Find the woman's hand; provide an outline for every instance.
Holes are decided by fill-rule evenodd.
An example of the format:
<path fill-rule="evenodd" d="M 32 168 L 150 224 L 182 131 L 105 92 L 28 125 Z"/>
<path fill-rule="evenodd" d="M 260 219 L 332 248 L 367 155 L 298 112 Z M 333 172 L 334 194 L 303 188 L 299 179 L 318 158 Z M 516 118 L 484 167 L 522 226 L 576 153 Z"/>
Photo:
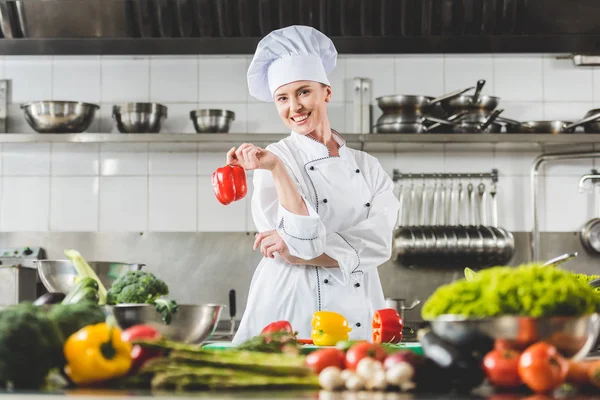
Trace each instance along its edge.
<path fill-rule="evenodd" d="M 269 151 L 261 148 L 252 144 L 244 143 L 237 149 L 234 147 L 229 150 L 227 154 L 227 165 L 240 166 L 246 170 L 264 169 L 272 171 L 279 162 L 279 158 Z"/>
<path fill-rule="evenodd" d="M 263 255 L 268 258 L 274 258 L 274 253 L 278 253 L 284 260 L 290 264 L 296 264 L 299 259 L 291 255 L 290 255 L 288 247 L 276 230 L 272 230 L 270 231 L 262 232 L 257 234 L 255 240 L 253 248 L 255 250 L 260 247 L 260 250 Z"/>

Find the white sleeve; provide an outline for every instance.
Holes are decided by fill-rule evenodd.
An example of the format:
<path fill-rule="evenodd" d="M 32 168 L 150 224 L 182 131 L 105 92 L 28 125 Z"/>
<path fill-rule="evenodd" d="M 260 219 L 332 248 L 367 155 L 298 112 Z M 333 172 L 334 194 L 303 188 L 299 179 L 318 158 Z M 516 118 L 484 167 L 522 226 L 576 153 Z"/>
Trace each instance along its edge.
<path fill-rule="evenodd" d="M 327 234 L 324 253 L 337 261 L 340 268 L 331 268 L 328 272 L 345 286 L 348 282 L 351 273 L 363 272 L 377 268 L 391 257 L 393 241 L 393 232 L 397 219 L 399 207 L 399 202 L 393 192 L 393 182 L 378 162 L 374 169 L 373 190 L 374 195 L 367 219 L 346 230 Z"/>
<path fill-rule="evenodd" d="M 288 247 L 290 254 L 303 259 L 313 259 L 323 254 L 326 232 L 325 227 L 315 209 L 299 190 L 309 212 L 307 216 L 295 214 L 286 209 L 280 204 L 274 182 L 270 171 L 262 170 L 255 170 L 253 180 L 254 189 L 251 204 L 252 213 L 255 225 L 260 232 L 276 229 Z M 288 169 L 291 178 L 295 181 L 294 177 Z"/>

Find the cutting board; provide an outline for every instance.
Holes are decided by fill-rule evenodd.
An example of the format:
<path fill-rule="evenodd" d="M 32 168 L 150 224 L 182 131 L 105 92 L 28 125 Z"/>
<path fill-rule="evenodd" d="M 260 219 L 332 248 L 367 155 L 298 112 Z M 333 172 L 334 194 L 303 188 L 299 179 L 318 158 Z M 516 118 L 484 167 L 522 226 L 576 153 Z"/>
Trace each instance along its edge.
<path fill-rule="evenodd" d="M 400 350 L 404 349 L 412 351 L 419 355 L 423 355 L 423 352 L 421 344 L 417 342 L 408 342 L 389 346 L 394 347 Z M 214 342 L 203 345 L 204 349 L 222 350 L 233 349 L 238 347 L 230 342 Z M 331 347 L 336 347 L 334 346 L 322 346 L 310 345 L 302 345 L 302 353 L 308 353 L 322 348 Z"/>

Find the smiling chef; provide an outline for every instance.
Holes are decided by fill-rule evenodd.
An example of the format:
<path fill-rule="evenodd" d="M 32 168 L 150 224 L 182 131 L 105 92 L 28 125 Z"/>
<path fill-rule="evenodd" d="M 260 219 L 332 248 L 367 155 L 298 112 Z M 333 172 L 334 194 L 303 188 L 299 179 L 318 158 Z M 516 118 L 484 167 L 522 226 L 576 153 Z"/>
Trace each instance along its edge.
<path fill-rule="evenodd" d="M 307 26 L 290 26 L 270 33 L 260 41 L 247 73 L 250 94 L 262 101 L 273 102 L 282 121 L 291 131 L 291 135 L 263 149 L 247 143 L 227 152 L 227 163 L 255 171 L 253 179 L 254 190 L 251 203 L 253 218 L 258 231 L 254 245 L 264 256 L 252 277 L 246 309 L 233 342 L 240 343 L 258 335 L 265 326 L 277 320 L 288 320 L 300 338 L 310 338 L 312 315 L 318 311 L 333 311 L 345 316 L 351 329 L 350 339 L 371 339 L 371 318 L 376 310 L 386 307 L 377 268 L 391 257 L 393 230 L 397 219 L 399 203 L 393 193 L 393 182 L 375 157 L 347 147 L 344 138 L 330 127 L 327 106 L 333 96 L 328 76 L 336 65 L 337 52 L 332 41 L 319 31 Z"/>

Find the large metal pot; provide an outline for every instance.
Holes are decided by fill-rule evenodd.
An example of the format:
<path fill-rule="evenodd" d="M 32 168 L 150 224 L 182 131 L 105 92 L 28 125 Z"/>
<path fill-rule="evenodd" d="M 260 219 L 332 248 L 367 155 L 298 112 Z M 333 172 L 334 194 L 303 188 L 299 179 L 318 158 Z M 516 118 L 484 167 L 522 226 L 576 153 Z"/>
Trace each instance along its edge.
<path fill-rule="evenodd" d="M 387 95 L 376 98 L 377 104 L 384 114 L 403 114 L 410 115 L 416 118 L 432 115 L 435 113 L 434 107 L 446 99 L 451 99 L 460 95 L 474 88 L 472 87 L 468 88 L 454 91 L 435 98 L 427 96 L 417 95 Z"/>
<path fill-rule="evenodd" d="M 485 84 L 485 80 L 479 80 L 477 84 L 476 90 L 473 95 L 462 95 L 447 99 L 441 102 L 442 107 L 447 113 L 452 114 L 462 111 L 491 113 L 498 106 L 500 98 L 498 97 L 480 94 L 481 90 Z"/>

